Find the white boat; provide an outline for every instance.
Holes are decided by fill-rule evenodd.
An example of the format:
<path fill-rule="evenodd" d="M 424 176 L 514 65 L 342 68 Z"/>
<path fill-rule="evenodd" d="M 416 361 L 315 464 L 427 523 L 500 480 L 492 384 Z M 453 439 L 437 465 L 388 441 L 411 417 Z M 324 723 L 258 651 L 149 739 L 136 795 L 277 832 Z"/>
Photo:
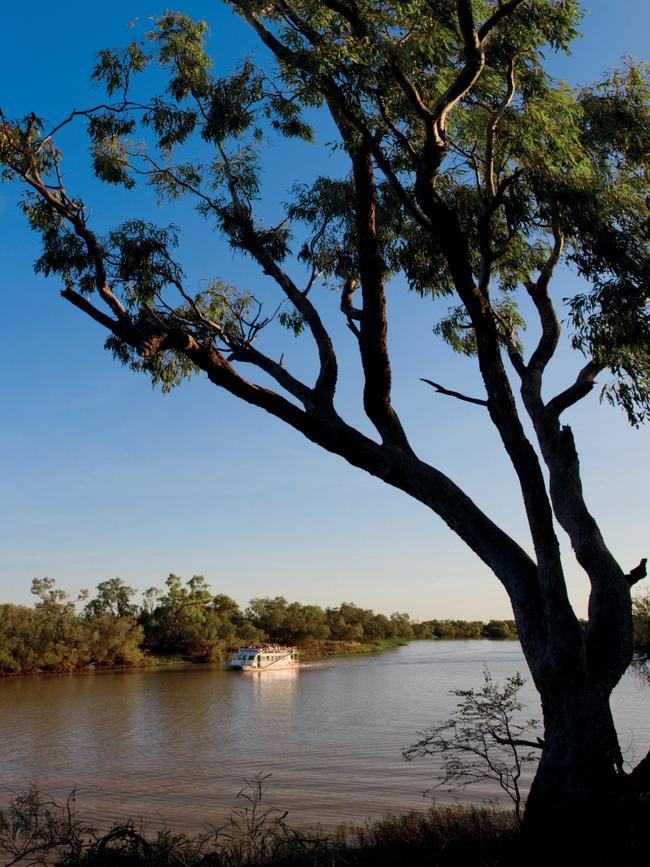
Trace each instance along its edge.
<path fill-rule="evenodd" d="M 253 647 L 241 647 L 228 663 L 230 668 L 246 671 L 255 671 L 276 670 L 292 668 L 298 666 L 298 652 L 296 647 L 272 644 L 266 644 Z"/>

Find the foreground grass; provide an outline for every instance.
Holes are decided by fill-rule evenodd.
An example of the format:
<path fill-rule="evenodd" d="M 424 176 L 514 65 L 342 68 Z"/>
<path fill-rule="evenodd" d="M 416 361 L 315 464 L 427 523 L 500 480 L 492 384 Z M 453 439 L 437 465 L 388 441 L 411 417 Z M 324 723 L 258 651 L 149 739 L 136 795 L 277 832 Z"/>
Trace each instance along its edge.
<path fill-rule="evenodd" d="M 540 861 L 523 840 L 512 813 L 487 807 L 434 807 L 426 812 L 389 817 L 360 826 L 341 826 L 333 834 L 297 831 L 286 822 L 286 814 L 265 804 L 265 776 L 249 781 L 239 794 L 239 805 L 221 827 L 208 827 L 203 835 L 192 838 L 166 829 L 149 835 L 143 826 L 130 821 L 102 831 L 83 823 L 76 811 L 74 794 L 62 805 L 35 789 L 16 797 L 6 812 L 0 812 L 0 864 L 9 865 L 43 864 L 53 867 L 234 867 L 505 867 L 549 863 L 546 858 Z M 611 857 L 580 859 L 578 846 L 570 858 L 562 859 L 567 850 L 561 840 L 552 866 L 587 864 L 623 867 L 646 867 L 649 842 L 648 808 L 629 827 L 629 839 L 621 842 L 614 862 Z"/>
<path fill-rule="evenodd" d="M 264 803 L 264 778 L 255 778 L 239 794 L 241 804 L 220 827 L 208 827 L 203 835 L 193 838 L 166 829 L 149 835 L 143 826 L 130 821 L 102 832 L 84 823 L 77 814 L 74 795 L 62 805 L 35 789 L 15 798 L 7 811 L 0 814 L 0 854 L 3 865 L 44 864 L 62 867 L 192 867 L 212 865 L 220 867 L 361 867 L 372 865 L 391 867 L 418 867 L 422 865 L 495 865 L 516 836 L 517 828 L 511 814 L 488 808 L 433 808 L 426 813 L 387 818 L 358 827 L 342 826 L 331 834 L 315 831 L 307 833 L 292 828 L 286 821 L 286 814 Z"/>

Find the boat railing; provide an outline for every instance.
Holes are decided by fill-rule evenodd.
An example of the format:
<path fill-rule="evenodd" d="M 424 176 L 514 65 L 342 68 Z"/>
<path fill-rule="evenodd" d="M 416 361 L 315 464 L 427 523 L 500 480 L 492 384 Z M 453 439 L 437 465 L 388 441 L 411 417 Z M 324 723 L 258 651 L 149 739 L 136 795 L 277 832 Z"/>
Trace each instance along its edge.
<path fill-rule="evenodd" d="M 271 660 L 265 665 L 260 665 L 258 666 L 260 670 L 264 670 L 273 666 L 282 660 L 289 658 L 294 658 L 297 652 L 297 648 L 288 648 L 287 652 Z"/>
<path fill-rule="evenodd" d="M 270 644 L 260 645 L 254 647 L 240 648 L 237 654 L 231 661 L 231 666 L 235 661 L 240 663 L 240 667 L 247 670 L 264 670 L 276 667 L 282 667 L 277 664 L 291 660 L 291 663 L 297 663 L 298 653 L 298 648 L 294 646 Z M 267 655 L 271 656 L 263 661 L 262 657 Z"/>

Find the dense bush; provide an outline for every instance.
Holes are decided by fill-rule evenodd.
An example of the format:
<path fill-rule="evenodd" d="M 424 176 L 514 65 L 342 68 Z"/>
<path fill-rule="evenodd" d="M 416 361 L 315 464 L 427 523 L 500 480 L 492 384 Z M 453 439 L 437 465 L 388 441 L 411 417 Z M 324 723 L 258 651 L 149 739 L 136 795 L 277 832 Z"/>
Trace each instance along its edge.
<path fill-rule="evenodd" d="M 268 640 L 299 646 L 318 653 L 318 648 L 327 643 L 327 652 L 336 652 L 342 643 L 367 649 L 383 641 L 397 643 L 414 639 L 438 639 L 517 638 L 513 621 L 489 621 L 431 620 L 420 623 L 412 621 L 407 613 L 380 614 L 349 602 L 326 608 L 289 601 L 282 596 L 252 599 L 244 612 L 235 600 L 224 594 L 213 594 L 203 576 L 194 576 L 186 582 L 180 577 L 170 573 L 163 589 L 152 587 L 143 593 L 140 605 L 134 601 L 137 592 L 118 577 L 100 582 L 93 597 L 85 590 L 74 601 L 49 578 L 35 579 L 31 591 L 39 598 L 34 607 L 6 604 L 0 606 L 0 673 L 9 674 L 43 671 L 68 671 L 96 667 L 141 665 L 147 655 L 173 654 L 209 660 L 221 659 L 231 649 Z"/>
<path fill-rule="evenodd" d="M 453 639 L 457 640 L 486 638 L 491 639 L 502 639 L 515 640 L 518 636 L 514 620 L 491 620 L 487 623 L 480 621 L 446 620 L 431 620 L 413 624 L 414 637 L 418 639 Z"/>
<path fill-rule="evenodd" d="M 87 609 L 81 615 L 77 613 L 75 603 L 69 600 L 63 591 L 55 590 L 52 579 L 34 581 L 32 589 L 41 599 L 33 608 L 21 605 L 4 604 L 0 606 L 0 673 L 28 673 L 38 671 L 70 671 L 83 668 L 138 664 L 143 658 L 141 647 L 144 635 L 143 630 L 130 615 L 119 616 L 110 612 L 96 613 Z"/>

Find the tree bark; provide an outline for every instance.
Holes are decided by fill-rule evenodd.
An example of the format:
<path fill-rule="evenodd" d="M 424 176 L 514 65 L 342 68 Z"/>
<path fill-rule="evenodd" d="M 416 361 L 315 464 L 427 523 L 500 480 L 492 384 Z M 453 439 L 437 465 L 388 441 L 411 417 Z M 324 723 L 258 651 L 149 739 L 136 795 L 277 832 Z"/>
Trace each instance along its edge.
<path fill-rule="evenodd" d="M 626 864 L 625 847 L 630 841 L 629 826 L 630 805 L 627 798 L 621 753 L 609 703 L 610 692 L 587 674 L 577 671 L 567 674 L 565 663 L 555 677 L 537 684 L 541 694 L 544 720 L 544 749 L 528 798 L 524 822 L 525 849 L 534 855 L 533 863 L 549 863 L 549 858 L 558 863 Z"/>

